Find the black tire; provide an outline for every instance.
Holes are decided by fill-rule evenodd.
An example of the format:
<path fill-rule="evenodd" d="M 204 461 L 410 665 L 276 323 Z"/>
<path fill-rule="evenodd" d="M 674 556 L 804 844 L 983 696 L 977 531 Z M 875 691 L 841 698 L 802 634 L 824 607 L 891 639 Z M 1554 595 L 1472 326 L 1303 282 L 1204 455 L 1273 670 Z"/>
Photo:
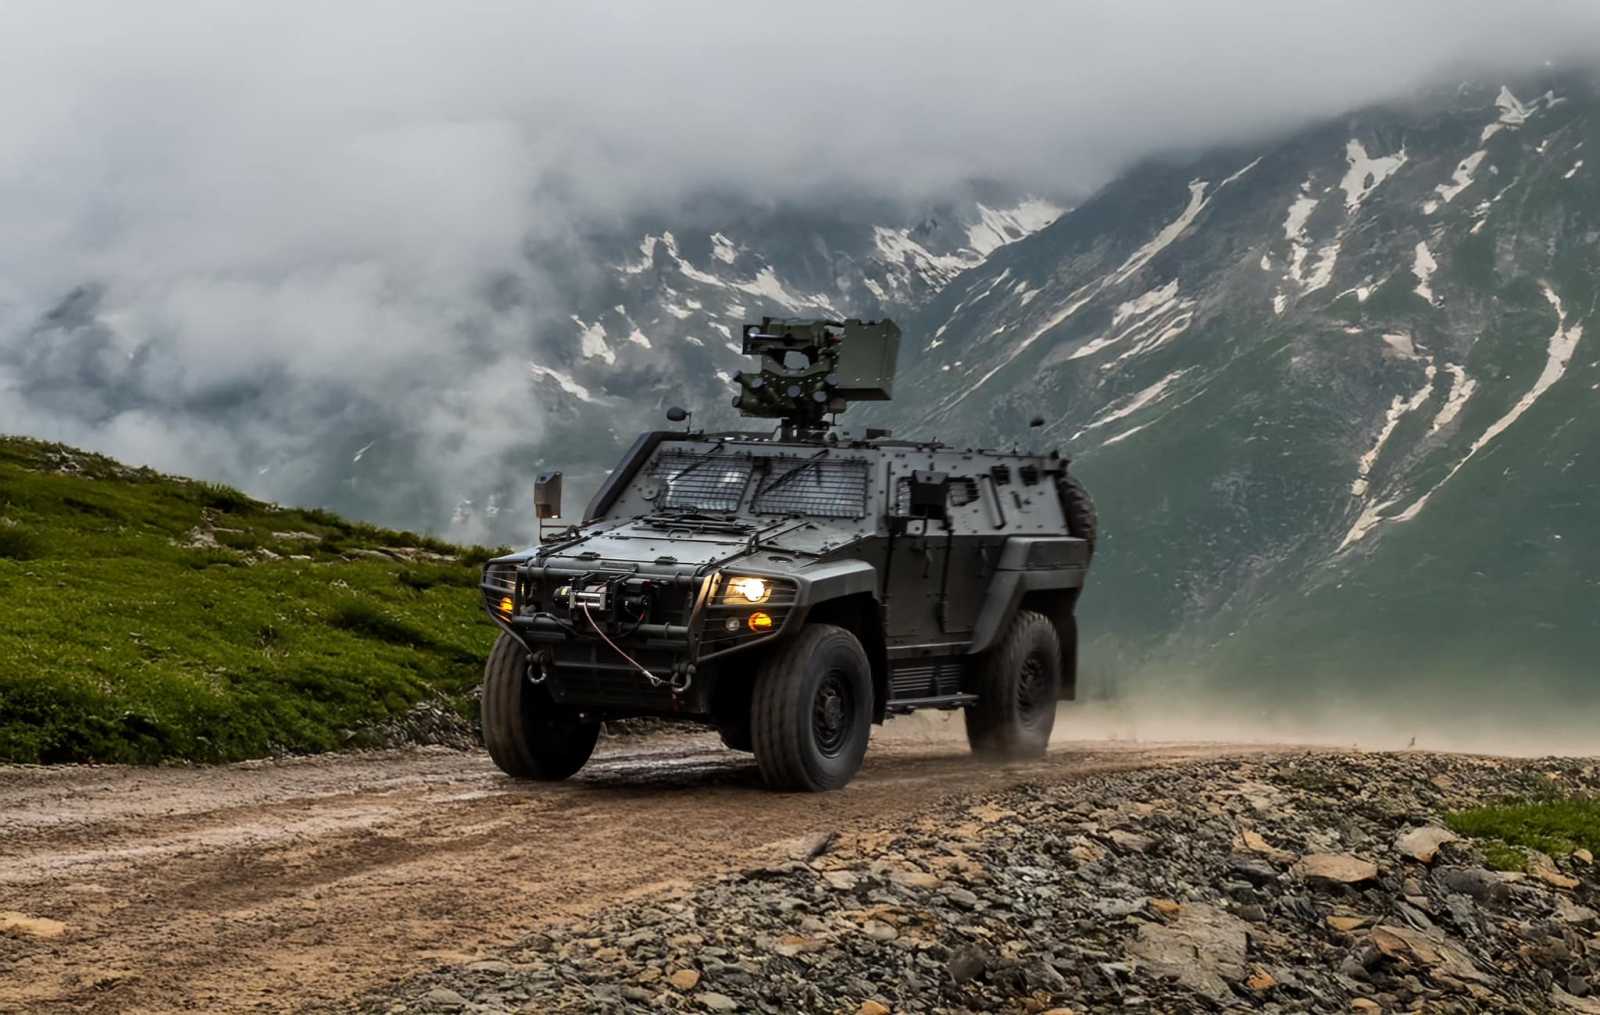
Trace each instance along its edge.
<path fill-rule="evenodd" d="M 1061 683 L 1060 641 L 1053 624 L 1042 614 L 1024 609 L 1017 614 L 1002 641 L 978 665 L 972 689 L 979 700 L 964 711 L 968 741 L 975 754 L 1004 760 L 1043 756 L 1053 730 Z"/>
<path fill-rule="evenodd" d="M 1059 489 L 1069 535 L 1086 540 L 1090 559 L 1094 555 L 1098 533 L 1098 522 L 1096 509 L 1092 497 L 1084 486 L 1073 476 L 1069 474 L 1060 481 Z"/>
<path fill-rule="evenodd" d="M 568 778 L 582 768 L 592 754 L 600 731 L 600 722 L 583 722 L 573 708 L 555 704 L 546 690 L 530 683 L 527 678 L 528 658 L 525 648 L 508 634 L 501 633 L 486 664 L 481 699 L 481 720 L 484 743 L 495 764 L 509 776 L 554 782 Z"/>
<path fill-rule="evenodd" d="M 816 792 L 843 788 L 859 770 L 869 741 L 873 694 L 870 664 L 860 642 L 847 629 L 827 624 L 807 625 L 791 642 L 781 645 L 764 660 L 755 679 L 751 708 L 751 740 L 764 781 L 772 788 Z"/>

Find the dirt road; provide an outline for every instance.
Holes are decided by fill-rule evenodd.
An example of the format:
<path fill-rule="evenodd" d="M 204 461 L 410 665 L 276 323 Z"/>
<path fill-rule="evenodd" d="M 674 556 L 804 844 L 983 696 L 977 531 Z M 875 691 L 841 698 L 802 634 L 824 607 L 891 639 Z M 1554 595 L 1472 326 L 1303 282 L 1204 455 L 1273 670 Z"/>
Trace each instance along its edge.
<path fill-rule="evenodd" d="M 722 750 L 713 737 L 680 736 L 608 744 L 578 779 L 558 786 L 517 784 L 502 777 L 483 755 L 434 750 L 377 753 L 201 769 L 0 768 L 0 1012 L 230 1010 L 272 1011 L 326 1008 L 439 961 L 464 961 L 554 921 L 651 889 L 706 876 L 783 851 L 787 840 L 820 830 L 892 825 L 946 797 L 1263 748 L 1062 744 L 1040 762 L 984 768 L 948 739 L 876 738 L 863 775 L 843 793 L 813 796 L 764 792 L 750 757 Z"/>

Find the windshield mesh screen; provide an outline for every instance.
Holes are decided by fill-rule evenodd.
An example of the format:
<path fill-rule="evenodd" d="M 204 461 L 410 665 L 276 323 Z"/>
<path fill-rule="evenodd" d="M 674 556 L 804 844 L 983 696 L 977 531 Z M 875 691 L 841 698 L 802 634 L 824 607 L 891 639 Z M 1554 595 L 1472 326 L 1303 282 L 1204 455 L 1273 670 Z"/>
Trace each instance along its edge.
<path fill-rule="evenodd" d="M 758 513 L 809 515 L 827 517 L 859 518 L 865 515 L 868 483 L 868 462 L 861 460 L 842 460 L 787 458 L 770 459 L 770 470 L 758 488 L 752 507 Z"/>
<path fill-rule="evenodd" d="M 653 472 L 663 485 L 659 506 L 713 512 L 736 512 L 752 470 L 752 462 L 748 456 L 730 455 L 724 452 L 709 455 L 678 453 L 664 453 L 657 459 Z"/>

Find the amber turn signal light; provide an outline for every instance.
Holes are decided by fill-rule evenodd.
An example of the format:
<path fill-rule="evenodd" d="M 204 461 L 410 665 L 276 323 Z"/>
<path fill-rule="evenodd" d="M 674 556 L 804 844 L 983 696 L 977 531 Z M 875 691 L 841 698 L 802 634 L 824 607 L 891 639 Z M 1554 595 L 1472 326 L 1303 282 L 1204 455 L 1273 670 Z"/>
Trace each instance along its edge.
<path fill-rule="evenodd" d="M 771 630 L 773 626 L 773 618 L 767 613 L 758 611 L 750 614 L 747 621 L 749 628 L 753 631 L 758 632 L 762 632 Z"/>

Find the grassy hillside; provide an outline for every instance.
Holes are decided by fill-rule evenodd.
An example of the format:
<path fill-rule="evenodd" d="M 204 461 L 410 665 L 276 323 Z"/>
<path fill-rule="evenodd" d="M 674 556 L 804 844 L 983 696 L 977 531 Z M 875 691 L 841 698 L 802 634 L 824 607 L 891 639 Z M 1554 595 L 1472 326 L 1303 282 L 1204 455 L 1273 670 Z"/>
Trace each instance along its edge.
<path fill-rule="evenodd" d="M 232 760 L 279 752 L 322 751 L 349 743 L 354 732 L 405 711 L 419 701 L 444 695 L 464 708 L 494 636 L 475 591 L 477 567 L 488 554 L 341 519 L 325 511 L 283 509 L 254 500 L 231 488 L 169 477 L 64 447 L 20 438 L 0 438 L 0 760 L 153 762 L 165 759 Z"/>

